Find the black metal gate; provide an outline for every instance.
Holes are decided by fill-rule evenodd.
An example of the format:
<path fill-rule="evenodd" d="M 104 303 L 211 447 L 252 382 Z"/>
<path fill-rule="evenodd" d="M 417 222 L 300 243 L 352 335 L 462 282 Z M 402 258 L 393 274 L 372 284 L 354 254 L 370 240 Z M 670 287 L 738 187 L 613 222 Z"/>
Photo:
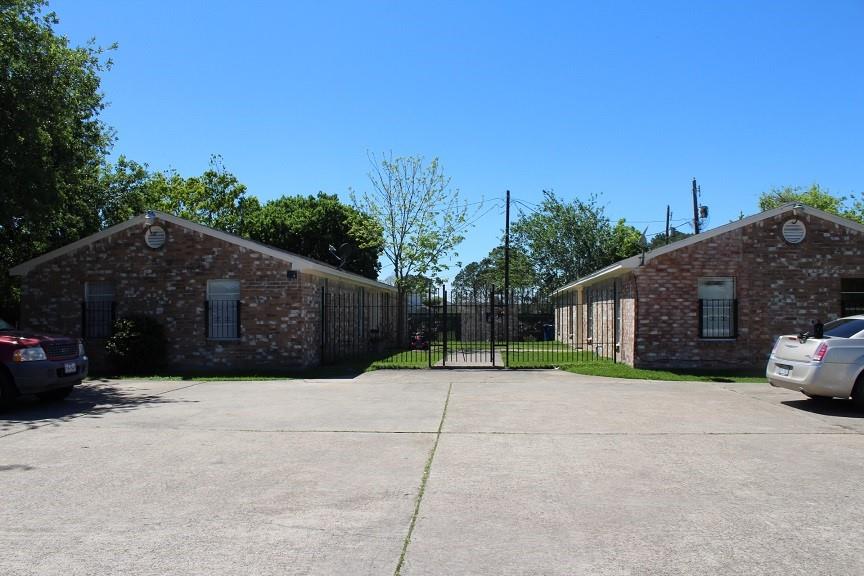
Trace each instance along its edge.
<path fill-rule="evenodd" d="M 543 368 L 590 361 L 618 361 L 621 333 L 621 302 L 614 284 L 607 288 L 563 291 L 550 295 L 536 290 L 516 289 L 505 292 L 491 287 L 449 292 L 445 287 L 431 287 L 423 294 L 405 294 L 397 305 L 399 310 L 387 314 L 399 320 L 387 339 L 377 338 L 375 360 L 381 367 L 476 368 Z M 334 318 L 349 318 L 357 314 L 353 311 L 337 310 L 328 315 Z M 361 350 L 372 350 L 373 346 L 361 346 Z"/>

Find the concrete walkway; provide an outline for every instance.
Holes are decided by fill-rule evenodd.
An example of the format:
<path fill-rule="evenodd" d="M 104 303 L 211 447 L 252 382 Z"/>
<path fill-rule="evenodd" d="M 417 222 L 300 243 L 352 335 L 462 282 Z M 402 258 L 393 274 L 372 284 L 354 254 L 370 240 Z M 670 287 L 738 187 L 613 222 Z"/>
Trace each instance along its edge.
<path fill-rule="evenodd" d="M 0 415 L 0 574 L 173 574 L 411 574 L 761 574 L 864 574 L 864 559 L 856 544 L 864 535 L 864 417 L 846 402 L 816 403 L 766 385 L 615 381 L 551 371 L 379 371 L 349 380 L 193 383 L 136 381 L 93 383 L 58 406 L 24 403 Z"/>

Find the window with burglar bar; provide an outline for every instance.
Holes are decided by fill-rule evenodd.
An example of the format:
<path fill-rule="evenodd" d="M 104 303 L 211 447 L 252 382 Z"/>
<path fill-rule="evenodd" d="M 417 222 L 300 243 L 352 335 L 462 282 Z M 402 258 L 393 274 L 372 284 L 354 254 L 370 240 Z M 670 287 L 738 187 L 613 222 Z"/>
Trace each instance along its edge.
<path fill-rule="evenodd" d="M 218 279 L 220 280 L 209 280 L 207 284 L 207 299 L 205 303 L 207 326 L 207 339 L 235 340 L 240 338 L 240 280 Z"/>
<path fill-rule="evenodd" d="M 864 278 L 841 278 L 841 316 L 849 316 L 853 315 L 864 314 Z"/>
<path fill-rule="evenodd" d="M 699 278 L 698 292 L 699 300 L 699 337 L 707 339 L 729 339 L 737 337 L 737 301 L 735 297 L 735 278 L 724 277 L 726 278 Z"/>
<path fill-rule="evenodd" d="M 107 283 L 93 283 L 87 282 L 85 286 L 85 293 L 82 305 L 82 334 L 83 338 L 100 339 L 109 338 L 113 333 L 113 327 L 115 316 L 114 285 Z"/>

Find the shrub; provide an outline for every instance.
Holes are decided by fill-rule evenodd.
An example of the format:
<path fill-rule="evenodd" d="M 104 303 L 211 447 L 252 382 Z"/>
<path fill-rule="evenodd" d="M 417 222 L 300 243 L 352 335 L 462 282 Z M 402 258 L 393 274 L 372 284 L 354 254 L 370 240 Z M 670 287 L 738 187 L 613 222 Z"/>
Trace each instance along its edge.
<path fill-rule="evenodd" d="M 166 362 L 167 346 L 163 326 L 153 318 L 146 316 L 131 316 L 119 319 L 115 322 L 113 335 L 108 339 L 105 346 L 110 360 L 121 372 L 135 374 L 152 373 Z"/>

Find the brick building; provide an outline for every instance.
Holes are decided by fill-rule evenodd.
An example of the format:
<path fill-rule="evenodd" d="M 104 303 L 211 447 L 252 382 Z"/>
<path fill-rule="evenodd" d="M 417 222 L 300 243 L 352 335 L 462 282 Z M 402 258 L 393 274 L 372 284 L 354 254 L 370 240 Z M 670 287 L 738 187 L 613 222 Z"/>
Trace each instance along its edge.
<path fill-rule="evenodd" d="M 864 313 L 864 225 L 801 204 L 787 204 L 615 263 L 560 289 L 555 296 L 562 302 L 556 306 L 556 337 L 576 347 L 583 347 L 634 366 L 652 368 L 763 368 L 776 336 L 809 329 L 813 321 L 825 322 L 844 315 Z"/>
<path fill-rule="evenodd" d="M 24 328 L 54 333 L 81 334 L 96 368 L 104 367 L 104 341 L 111 333 L 113 319 L 133 315 L 151 316 L 162 324 L 168 337 L 168 367 L 181 370 L 279 370 L 311 367 L 347 354 L 368 352 L 369 344 L 392 338 L 397 296 L 393 287 L 302 256 L 283 251 L 159 212 L 137 217 L 15 267 L 9 272 L 22 278 L 21 320 Z"/>

